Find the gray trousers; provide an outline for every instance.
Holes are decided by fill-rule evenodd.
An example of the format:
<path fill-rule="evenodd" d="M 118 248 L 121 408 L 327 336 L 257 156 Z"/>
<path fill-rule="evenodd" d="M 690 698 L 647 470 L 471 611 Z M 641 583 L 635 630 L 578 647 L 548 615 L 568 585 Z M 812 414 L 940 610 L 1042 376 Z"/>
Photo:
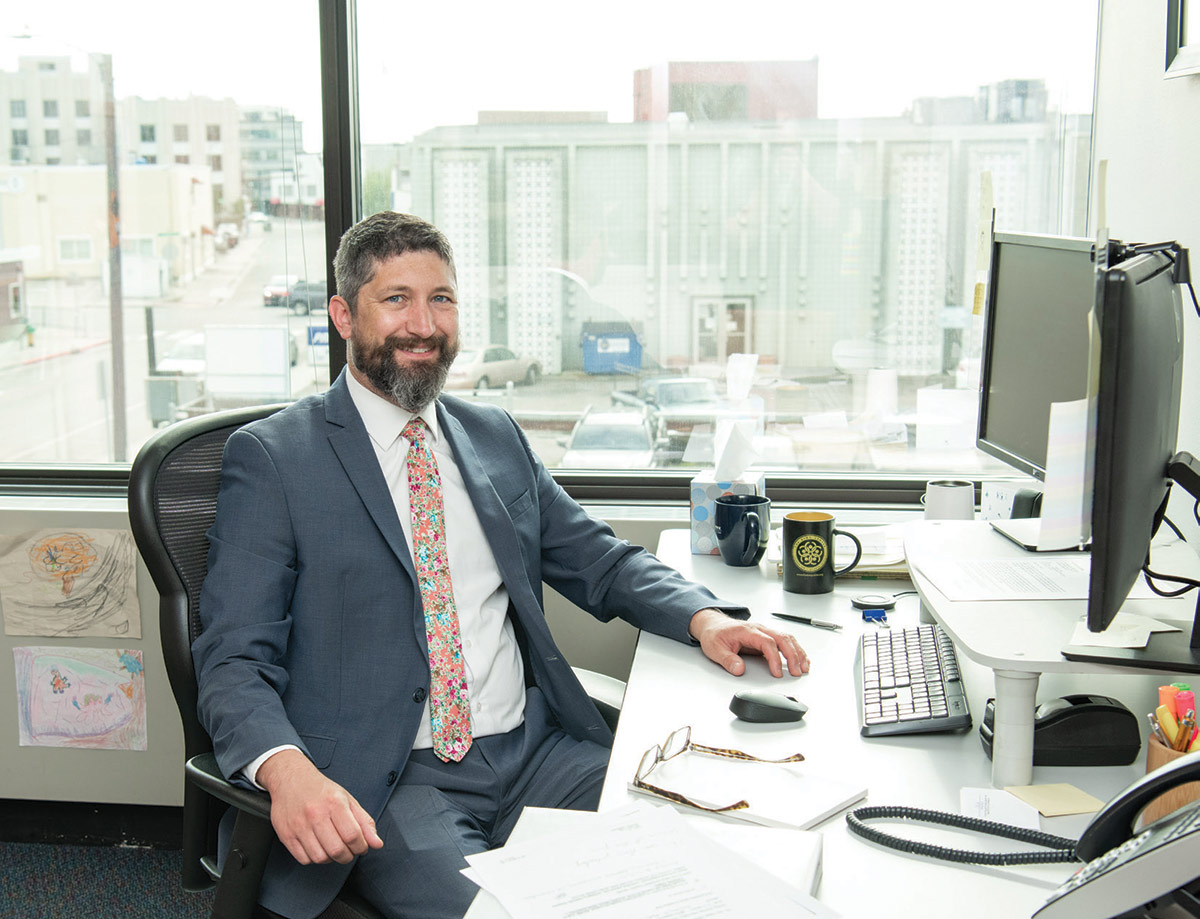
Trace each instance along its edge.
<path fill-rule="evenodd" d="M 460 763 L 443 763 L 429 750 L 414 750 L 376 827 L 385 845 L 358 858 L 353 879 L 364 896 L 391 919 L 461 919 L 479 889 L 458 871 L 467 864 L 463 856 L 503 846 L 524 806 L 596 810 L 610 752 L 606 747 L 568 737 L 551 719 L 541 692 L 534 686 L 527 691 L 524 725 L 506 734 L 475 738 L 467 755 Z"/>

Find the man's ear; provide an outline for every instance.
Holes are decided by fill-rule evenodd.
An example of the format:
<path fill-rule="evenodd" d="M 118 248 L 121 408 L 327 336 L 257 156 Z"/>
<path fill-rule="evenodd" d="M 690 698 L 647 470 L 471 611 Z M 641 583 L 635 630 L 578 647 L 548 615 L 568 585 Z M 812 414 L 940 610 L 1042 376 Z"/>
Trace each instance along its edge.
<path fill-rule="evenodd" d="M 349 305 L 341 296 L 335 295 L 330 298 L 329 313 L 334 326 L 343 340 L 349 340 L 351 336 L 351 329 L 352 325 Z"/>

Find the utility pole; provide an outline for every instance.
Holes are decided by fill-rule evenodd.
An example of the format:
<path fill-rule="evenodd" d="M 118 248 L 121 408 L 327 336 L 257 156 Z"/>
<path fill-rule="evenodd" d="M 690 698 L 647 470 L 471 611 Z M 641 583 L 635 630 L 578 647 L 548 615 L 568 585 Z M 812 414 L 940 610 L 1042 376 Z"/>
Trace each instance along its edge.
<path fill-rule="evenodd" d="M 127 439 L 125 376 L 125 347 L 123 321 L 122 267 L 120 241 L 119 170 L 117 154 L 115 103 L 111 54 L 96 54 L 104 91 L 105 143 L 107 175 L 107 218 L 109 249 L 108 255 L 109 277 L 110 330 L 112 358 L 113 461 L 120 463 L 126 460 Z"/>

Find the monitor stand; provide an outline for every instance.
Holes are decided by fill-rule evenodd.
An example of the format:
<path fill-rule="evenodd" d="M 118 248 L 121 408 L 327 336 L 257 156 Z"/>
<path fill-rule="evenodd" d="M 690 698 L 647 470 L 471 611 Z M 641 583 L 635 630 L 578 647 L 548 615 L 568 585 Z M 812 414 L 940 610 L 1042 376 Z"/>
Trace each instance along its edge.
<path fill-rule="evenodd" d="M 1062 655 L 1069 660 L 1083 661 L 1162 672 L 1200 673 L 1200 647 L 1196 646 L 1196 625 L 1194 622 L 1191 635 L 1186 631 L 1153 632 L 1145 648 L 1107 648 L 1073 645 L 1063 648 Z"/>
<path fill-rule="evenodd" d="M 1200 673 L 1200 600 L 1198 600 L 1190 635 L 1186 631 L 1153 632 L 1145 648 L 1105 648 L 1071 645 L 1062 650 L 1063 656 L 1069 660 L 1084 661 L 1163 672 Z M 1189 453 L 1179 452 L 1168 463 L 1167 475 L 1200 502 L 1200 463 Z"/>

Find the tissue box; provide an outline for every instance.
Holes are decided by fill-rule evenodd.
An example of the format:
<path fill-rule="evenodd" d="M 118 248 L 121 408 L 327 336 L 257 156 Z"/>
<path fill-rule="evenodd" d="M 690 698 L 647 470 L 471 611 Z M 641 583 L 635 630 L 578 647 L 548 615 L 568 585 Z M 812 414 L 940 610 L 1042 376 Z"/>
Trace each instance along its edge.
<path fill-rule="evenodd" d="M 691 554 L 714 555 L 719 554 L 713 523 L 715 510 L 715 498 L 729 494 L 765 495 L 765 473 L 748 470 L 740 478 L 730 481 L 717 481 L 714 469 L 710 468 L 701 471 L 691 482 L 690 489 Z"/>

